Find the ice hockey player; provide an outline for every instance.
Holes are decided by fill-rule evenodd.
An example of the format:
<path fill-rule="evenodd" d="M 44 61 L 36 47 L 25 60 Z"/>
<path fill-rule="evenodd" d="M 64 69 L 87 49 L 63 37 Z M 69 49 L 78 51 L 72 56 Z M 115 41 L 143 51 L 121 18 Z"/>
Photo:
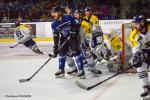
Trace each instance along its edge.
<path fill-rule="evenodd" d="M 122 52 L 123 50 L 121 49 L 123 49 L 122 42 L 122 38 L 118 35 L 119 33 L 115 30 L 113 29 L 109 34 L 105 34 L 104 37 L 104 42 L 106 46 L 106 47 L 105 46 L 102 48 L 98 48 L 97 51 L 98 55 L 101 55 L 102 51 L 101 53 L 102 50 L 107 47 L 111 53 L 110 54 L 112 55 L 108 55 L 110 59 L 111 60 L 108 60 L 107 66 L 110 72 L 118 72 L 119 70 L 123 70 L 126 66 L 126 65 L 128 66 L 129 65 L 129 61 L 132 57 L 132 50 L 130 45 L 125 42 L 124 44 L 125 50 L 123 51 L 128 51 L 125 53 L 125 57 L 126 56 L 124 60 L 126 61 L 122 62 L 122 56 L 124 56 Z"/>
<path fill-rule="evenodd" d="M 68 54 L 66 54 L 70 47 L 73 56 L 74 56 L 76 61 L 78 72 L 78 77 L 81 78 L 85 78 L 85 73 L 83 67 L 83 61 L 82 59 L 83 57 L 81 53 L 80 46 L 80 42 L 77 32 L 78 34 L 78 29 L 76 29 L 76 25 L 75 21 L 73 17 L 68 15 L 63 15 L 62 10 L 64 10 L 60 7 L 53 7 L 52 10 L 52 15 L 54 19 L 54 22 L 52 22 L 51 27 L 52 27 L 54 42 L 53 53 L 54 51 L 54 57 L 57 57 L 58 53 L 59 55 L 59 70 L 55 74 L 56 77 L 60 77 L 64 76 L 65 72 L 65 68 L 66 56 Z M 66 41 L 68 42 L 65 42 Z"/>
<path fill-rule="evenodd" d="M 67 73 L 67 74 L 72 75 L 76 75 L 78 71 L 76 66 L 75 61 L 73 58 L 73 56 L 70 49 L 69 50 L 67 53 L 66 57 L 66 61 L 68 65 L 70 68 Z M 63 6 L 65 15 L 68 15 L 73 16 L 73 8 L 71 4 L 70 3 L 66 3 L 65 7 L 64 8 Z M 83 65 L 85 66 L 87 63 L 83 57 Z M 80 29 L 80 26 L 76 26 L 79 27 Z"/>
<path fill-rule="evenodd" d="M 138 73 L 139 77 L 139 78 L 142 82 L 143 87 L 144 89 L 144 93 L 141 94 L 141 97 L 147 97 L 145 96 L 150 95 L 150 85 L 148 77 L 147 68 L 147 63 L 150 62 L 150 60 L 145 58 L 144 56 L 143 58 L 143 53 L 147 53 L 144 51 L 142 51 L 146 48 L 144 47 L 150 47 L 150 40 L 149 42 L 150 36 L 149 38 L 150 34 L 150 23 L 147 22 L 146 17 L 145 19 L 143 15 L 138 15 L 134 17 L 133 18 L 133 29 L 129 37 L 129 40 L 132 47 L 133 56 L 131 60 L 132 63 L 136 69 Z M 145 59 L 149 61 L 145 62 Z"/>
<path fill-rule="evenodd" d="M 73 14 L 75 18 L 76 23 L 80 26 L 80 34 L 79 32 L 81 41 L 81 46 L 82 52 L 84 57 L 87 62 L 87 66 L 89 67 L 88 70 L 94 74 L 99 74 L 103 73 L 101 71 L 96 69 L 95 66 L 95 64 L 91 50 L 91 48 L 87 39 L 88 36 L 91 35 L 92 35 L 91 26 L 89 22 L 85 19 L 82 17 L 84 17 L 83 14 L 84 16 L 84 11 L 80 9 L 75 9 Z"/>
<path fill-rule="evenodd" d="M 75 59 L 73 59 L 73 56 L 71 50 L 69 49 L 67 53 L 65 54 L 67 54 L 66 57 L 66 61 L 70 69 L 68 70 L 67 74 L 72 75 L 76 75 L 78 71 L 75 63 Z M 64 7 L 61 8 L 64 8 L 64 12 L 65 14 L 63 15 L 68 15 L 72 16 L 73 14 L 73 8 L 71 4 L 70 3 L 66 3 Z M 84 58 L 83 60 L 83 66 L 84 64 Z"/>
<path fill-rule="evenodd" d="M 88 39 L 92 48 L 92 52 L 93 52 L 94 59 L 96 59 L 98 55 L 97 54 L 96 52 L 98 45 L 101 45 L 103 41 L 103 33 L 99 24 L 99 20 L 97 16 L 93 14 L 92 8 L 90 7 L 86 7 L 84 11 L 85 11 L 85 17 L 84 17 L 90 24 L 92 28 L 91 30 L 92 34 L 92 36 L 87 37 L 90 39 Z M 109 50 L 105 50 L 107 51 L 103 53 L 105 55 L 103 55 L 105 59 L 109 60 L 109 58 L 107 58 L 107 53 L 108 53 L 110 52 L 106 52 Z"/>
<path fill-rule="evenodd" d="M 32 39 L 33 37 L 32 38 L 33 34 L 32 31 L 32 27 L 28 25 L 24 24 L 22 24 L 21 26 L 20 21 L 17 20 L 15 23 L 16 28 L 15 28 L 14 32 L 14 36 L 15 38 L 18 42 L 18 43 L 22 44 L 27 47 L 31 49 L 31 50 L 37 54 L 43 54 L 43 52 L 41 52 L 36 44 L 36 42 Z"/>

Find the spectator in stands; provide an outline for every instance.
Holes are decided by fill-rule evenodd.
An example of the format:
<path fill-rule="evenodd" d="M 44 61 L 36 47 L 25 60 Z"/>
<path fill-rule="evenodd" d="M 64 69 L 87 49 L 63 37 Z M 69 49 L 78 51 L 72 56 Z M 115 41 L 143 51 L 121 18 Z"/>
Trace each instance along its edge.
<path fill-rule="evenodd" d="M 48 17 L 44 12 L 43 14 L 40 18 L 40 21 L 45 22 L 43 21 L 48 21 Z"/>
<path fill-rule="evenodd" d="M 19 11 L 18 20 L 20 23 L 21 21 L 22 23 L 23 19 L 20 12 Z"/>
<path fill-rule="evenodd" d="M 42 17 L 45 17 L 45 12 L 48 13 L 52 7 L 56 6 L 57 5 L 61 6 L 67 3 L 67 2 L 71 4 L 72 7 L 76 8 L 80 8 L 84 9 L 87 6 L 92 6 L 94 12 L 96 12 L 95 14 L 99 16 L 102 19 L 111 19 L 112 17 L 115 18 L 116 16 L 120 18 L 121 14 L 121 10 L 120 3 L 121 0 L 43 0 L 45 1 L 41 0 L 0 0 L 0 19 L 6 20 L 9 18 L 7 18 L 8 16 L 4 18 L 2 14 L 4 13 L 1 11 L 5 11 L 5 13 L 7 13 L 9 9 L 9 13 L 10 11 L 9 19 L 15 19 L 18 17 L 18 13 L 21 12 L 22 17 L 28 19 L 25 21 L 40 21 L 41 16 Z M 150 16 L 150 12 L 149 11 L 150 7 L 149 4 L 149 0 L 137 0 L 130 6 L 131 5 L 127 5 L 130 7 L 125 7 L 129 9 L 127 10 L 126 8 L 125 14 L 127 17 L 123 16 L 126 18 L 132 18 L 132 15 L 134 15 L 138 13 L 142 13 L 148 17 Z"/>
<path fill-rule="evenodd" d="M 26 22 L 32 22 L 32 21 L 31 17 L 30 19 L 29 16 L 26 14 L 23 21 Z"/>
<path fill-rule="evenodd" d="M 35 13 L 33 11 L 29 10 L 28 14 L 28 18 L 32 21 L 34 21 L 34 20 L 36 17 Z"/>
<path fill-rule="evenodd" d="M 150 6 L 148 2 L 146 0 L 142 0 L 143 7 L 142 12 L 145 17 L 148 18 L 149 15 L 150 17 L 149 9 L 150 9 L 149 5 Z"/>
<path fill-rule="evenodd" d="M 8 23 L 9 21 L 8 17 L 6 16 L 6 12 L 5 14 L 4 12 L 3 17 L 1 21 L 3 23 Z"/>

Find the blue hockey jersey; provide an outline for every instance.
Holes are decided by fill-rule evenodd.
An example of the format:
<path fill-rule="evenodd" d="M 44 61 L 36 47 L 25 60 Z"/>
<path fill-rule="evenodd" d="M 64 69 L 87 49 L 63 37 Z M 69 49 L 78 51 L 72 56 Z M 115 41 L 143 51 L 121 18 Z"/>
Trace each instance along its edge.
<path fill-rule="evenodd" d="M 61 35 L 67 38 L 69 36 L 70 36 L 71 33 L 75 31 L 74 26 L 75 28 L 76 24 L 75 20 L 72 16 L 66 15 L 67 16 L 63 16 L 62 20 L 58 21 L 60 20 L 54 20 L 56 21 L 52 22 L 51 26 L 53 33 L 54 37 L 56 35 Z"/>

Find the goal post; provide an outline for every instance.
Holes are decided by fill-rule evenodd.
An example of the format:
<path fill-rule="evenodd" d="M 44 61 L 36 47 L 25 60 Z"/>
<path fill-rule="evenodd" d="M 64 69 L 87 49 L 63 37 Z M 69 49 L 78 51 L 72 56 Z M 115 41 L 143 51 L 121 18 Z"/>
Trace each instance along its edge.
<path fill-rule="evenodd" d="M 124 32 L 125 28 L 124 30 L 124 24 L 121 25 L 121 31 L 122 29 L 121 33 L 122 31 L 122 55 L 121 59 L 123 59 L 121 61 L 124 66 L 126 57 L 125 48 L 125 30 Z"/>

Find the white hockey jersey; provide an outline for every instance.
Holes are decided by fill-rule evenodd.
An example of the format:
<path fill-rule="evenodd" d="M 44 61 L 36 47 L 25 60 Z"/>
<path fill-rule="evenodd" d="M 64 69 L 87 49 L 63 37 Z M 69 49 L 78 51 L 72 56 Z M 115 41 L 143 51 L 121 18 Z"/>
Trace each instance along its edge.
<path fill-rule="evenodd" d="M 147 34 L 142 34 L 144 33 L 140 31 L 135 28 L 134 28 L 129 37 L 130 44 L 132 47 L 133 53 L 135 53 L 139 51 L 143 51 L 141 50 L 145 48 L 145 42 L 146 44 L 149 40 L 150 42 L 150 23 L 148 23 L 146 27 L 147 27 L 146 30 L 147 28 L 146 33 Z"/>
<path fill-rule="evenodd" d="M 15 27 L 14 36 L 17 41 L 18 42 L 22 44 L 31 39 L 32 38 L 30 32 L 31 34 L 31 26 L 27 25 L 23 24 L 25 25 L 21 25 L 16 28 Z"/>

